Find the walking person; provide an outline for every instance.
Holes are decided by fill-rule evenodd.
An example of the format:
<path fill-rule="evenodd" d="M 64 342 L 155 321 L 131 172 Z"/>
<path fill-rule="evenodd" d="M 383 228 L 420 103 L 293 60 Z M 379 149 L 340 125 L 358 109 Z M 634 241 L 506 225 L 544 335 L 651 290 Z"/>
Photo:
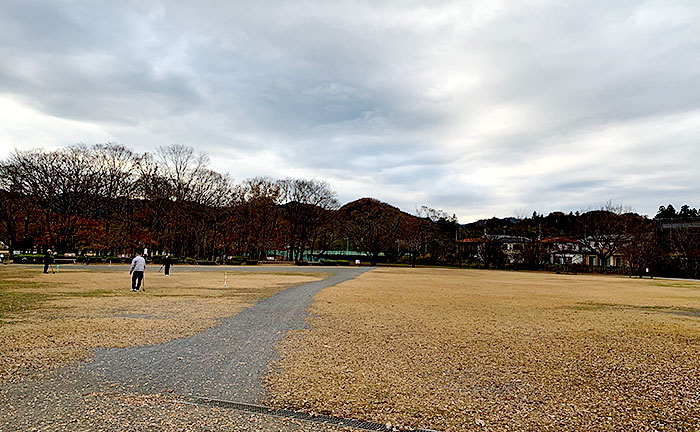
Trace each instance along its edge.
<path fill-rule="evenodd" d="M 170 272 L 170 268 L 172 263 L 172 259 L 168 253 L 162 260 L 163 265 L 164 269 L 164 274 L 165 276 L 169 276 Z"/>
<path fill-rule="evenodd" d="M 129 274 L 132 275 L 132 291 L 139 291 L 142 283 L 146 266 L 145 260 L 138 252 L 132 261 Z"/>
<path fill-rule="evenodd" d="M 49 267 L 53 260 L 52 258 L 51 251 L 50 249 L 47 249 L 44 256 L 43 260 L 44 266 L 43 273 L 48 273 L 48 271 Z"/>

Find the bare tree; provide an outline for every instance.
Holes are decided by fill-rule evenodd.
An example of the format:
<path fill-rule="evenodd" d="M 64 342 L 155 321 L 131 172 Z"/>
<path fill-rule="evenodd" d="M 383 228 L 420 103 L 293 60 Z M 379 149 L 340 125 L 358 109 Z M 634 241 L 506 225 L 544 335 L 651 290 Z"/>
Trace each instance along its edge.
<path fill-rule="evenodd" d="M 620 251 L 625 258 L 629 266 L 630 274 L 637 273 L 640 277 L 646 273 L 645 269 L 649 267 L 655 261 L 661 256 L 661 251 L 655 225 L 653 222 L 644 217 L 639 216 L 635 218 L 631 218 L 627 231 L 626 241 L 621 244 Z"/>
<path fill-rule="evenodd" d="M 279 182 L 268 177 L 257 177 L 245 180 L 239 187 L 237 194 L 240 198 L 234 210 L 233 229 L 230 238 L 236 251 L 245 253 L 254 258 L 263 259 L 267 251 L 278 247 L 279 207 L 282 192 Z"/>
<path fill-rule="evenodd" d="M 317 258 L 323 256 L 331 248 L 333 244 L 343 239 L 338 213 L 336 210 L 320 210 L 321 214 L 321 222 L 317 229 L 313 233 L 310 243 L 312 251 Z"/>
<path fill-rule="evenodd" d="M 541 243 L 542 237 L 542 225 L 543 217 L 534 212 L 531 218 L 525 217 L 518 217 L 518 221 L 515 223 L 511 232 L 522 239 L 522 248 L 519 253 L 514 257 L 518 260 L 517 264 L 529 269 L 539 269 L 546 263 L 547 257 L 546 250 Z"/>
<path fill-rule="evenodd" d="M 142 164 L 143 181 L 147 189 L 147 194 L 156 201 L 153 207 L 153 227 L 159 249 L 167 249 L 181 255 L 199 255 L 213 258 L 216 249 L 223 244 L 222 224 L 227 217 L 224 212 L 214 210 L 228 207 L 234 194 L 232 182 L 228 175 L 224 175 L 208 169 L 209 157 L 203 153 L 196 153 L 192 147 L 179 144 L 157 148 L 157 160 L 147 158 Z"/>
<path fill-rule="evenodd" d="M 94 245 L 94 249 L 106 249 L 111 255 L 127 247 L 127 239 L 132 226 L 135 208 L 133 201 L 138 195 L 137 182 L 139 178 L 138 166 L 140 157 L 124 146 L 116 143 L 107 143 L 105 144 L 97 144 L 92 147 L 94 154 L 95 163 L 99 173 L 98 182 L 98 198 L 99 206 L 96 217 L 101 221 L 101 226 L 104 231 L 104 238 L 100 245 Z"/>
<path fill-rule="evenodd" d="M 307 246 L 313 247 L 313 239 L 319 235 L 319 231 L 324 225 L 328 217 L 327 210 L 334 210 L 338 208 L 338 203 L 335 197 L 335 193 L 326 182 L 316 180 L 292 179 L 288 178 L 280 182 L 283 202 L 282 208 L 284 212 L 288 245 L 291 258 L 301 262 Z"/>
<path fill-rule="evenodd" d="M 171 183 L 172 200 L 177 201 L 196 201 L 196 197 L 199 192 L 197 188 L 201 183 L 202 177 L 207 175 L 209 160 L 208 156 L 203 153 L 196 153 L 192 147 L 181 144 L 171 144 L 173 145 L 159 147 L 156 153 L 159 158 L 159 165 L 161 168 L 161 175 L 169 180 Z"/>
<path fill-rule="evenodd" d="M 700 229 L 697 222 L 679 221 L 671 226 L 668 230 L 666 237 L 670 247 L 671 257 L 686 276 L 696 278 L 700 276 Z"/>
<path fill-rule="evenodd" d="M 417 210 L 417 215 L 430 223 L 423 226 L 426 231 L 426 248 L 434 263 L 451 263 L 458 259 L 456 242 L 458 238 L 459 226 L 457 219 L 455 215 L 451 216 L 442 210 L 433 209 L 427 206 L 422 206 Z"/>
<path fill-rule="evenodd" d="M 485 236 L 483 241 L 479 246 L 477 250 L 477 259 L 483 263 L 486 269 L 492 266 L 497 268 L 501 268 L 505 266 L 508 260 L 508 258 L 503 249 L 503 244 L 498 240 L 496 236 Z"/>
<path fill-rule="evenodd" d="M 228 175 L 223 175 L 213 171 L 207 170 L 202 173 L 193 190 L 194 202 L 187 204 L 190 208 L 189 214 L 194 217 L 191 223 L 195 229 L 194 233 L 196 237 L 190 240 L 194 243 L 199 243 L 199 255 L 208 257 L 213 260 L 226 249 L 226 238 L 227 224 L 230 219 L 231 207 L 235 200 L 234 188 L 231 180 Z"/>
<path fill-rule="evenodd" d="M 635 214 L 632 214 L 630 209 L 620 205 L 616 205 L 609 202 L 600 209 L 587 212 L 582 214 L 579 218 L 579 234 L 582 247 L 598 257 L 599 264 L 604 271 L 608 260 L 620 251 L 623 246 L 629 239 L 628 230 Z"/>

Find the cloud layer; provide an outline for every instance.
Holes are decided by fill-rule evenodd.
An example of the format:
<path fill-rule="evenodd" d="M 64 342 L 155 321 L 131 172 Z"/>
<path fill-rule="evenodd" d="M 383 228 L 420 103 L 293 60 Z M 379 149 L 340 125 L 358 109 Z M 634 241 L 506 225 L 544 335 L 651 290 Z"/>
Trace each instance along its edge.
<path fill-rule="evenodd" d="M 2 1 L 0 61 L 0 156 L 5 157 L 12 148 L 55 147 L 81 142 L 117 141 L 143 152 L 178 141 L 210 153 L 214 168 L 240 179 L 256 175 L 316 177 L 330 182 L 343 201 L 371 195 L 409 211 L 424 204 L 458 214 L 462 222 L 495 215 L 585 209 L 613 199 L 650 215 L 663 203 L 700 205 L 700 34 L 694 24 L 700 20 L 700 7 L 693 1 L 527 1 L 424 2 L 316 1 L 202 2 L 98 1 Z"/>

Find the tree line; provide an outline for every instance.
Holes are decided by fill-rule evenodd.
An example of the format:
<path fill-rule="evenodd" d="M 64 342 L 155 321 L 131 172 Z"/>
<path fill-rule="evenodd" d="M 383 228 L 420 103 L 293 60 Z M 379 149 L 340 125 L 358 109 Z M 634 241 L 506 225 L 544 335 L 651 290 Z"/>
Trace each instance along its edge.
<path fill-rule="evenodd" d="M 397 256 L 403 251 L 413 258 L 430 250 L 436 256 L 448 255 L 454 248 L 446 231 L 456 232 L 456 218 L 450 218 L 442 212 L 423 206 L 417 215 L 407 214 L 392 206 L 372 199 L 362 199 L 341 207 L 333 190 L 326 182 L 312 179 L 256 177 L 236 183 L 229 176 L 210 169 L 208 156 L 188 146 L 177 144 L 158 148 L 155 153 L 137 153 L 119 143 L 90 145 L 80 144 L 55 150 L 16 150 L 0 163 L 0 240 L 13 252 L 42 252 L 49 248 L 57 251 L 114 256 L 146 249 L 153 253 L 220 261 L 232 256 L 243 256 L 258 260 L 281 252 L 288 260 L 297 261 L 318 257 L 328 250 L 344 248 L 362 251 L 373 264 L 385 253 Z"/>
<path fill-rule="evenodd" d="M 464 225 L 444 211 L 422 206 L 410 214 L 373 198 L 364 198 L 341 205 L 329 184 L 315 179 L 255 177 L 236 182 L 228 175 L 211 170 L 208 156 L 180 143 L 158 148 L 154 153 L 138 153 L 118 143 L 89 145 L 79 144 L 54 150 L 16 150 L 0 163 L 0 240 L 13 252 L 42 252 L 49 248 L 61 252 L 106 256 L 129 255 L 147 248 L 152 255 L 168 253 L 177 257 L 222 262 L 233 256 L 261 261 L 271 255 L 298 262 L 339 255 L 348 260 L 354 250 L 362 253 L 357 257 L 373 264 L 382 261 L 410 264 L 464 265 L 476 259 L 461 249 L 459 239 L 510 236 L 519 239 L 518 253 L 506 258 L 501 241 L 486 241 L 480 251 L 479 264 L 491 267 L 544 268 L 549 262 L 547 239 L 562 238 L 578 244 L 580 254 L 596 255 L 598 266 L 603 268 L 616 257 L 623 257 L 627 272 L 652 267 L 657 274 L 700 277 L 700 226 L 698 210 L 684 204 L 678 211 L 671 205 L 660 207 L 656 216 L 650 219 L 619 205 L 607 204 L 598 209 L 572 213 L 553 212 L 547 215 L 501 219 L 495 218 Z"/>

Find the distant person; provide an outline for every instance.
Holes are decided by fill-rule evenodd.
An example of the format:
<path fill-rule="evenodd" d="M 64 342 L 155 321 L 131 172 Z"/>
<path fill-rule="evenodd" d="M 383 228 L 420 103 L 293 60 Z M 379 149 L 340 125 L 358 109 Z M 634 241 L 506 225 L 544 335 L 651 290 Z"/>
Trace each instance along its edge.
<path fill-rule="evenodd" d="M 139 291 L 143 280 L 146 264 L 145 260 L 138 252 L 131 262 L 130 270 L 129 274 L 132 275 L 132 291 Z"/>
<path fill-rule="evenodd" d="M 170 268 L 172 263 L 172 260 L 169 254 L 164 257 L 162 261 L 164 268 L 164 274 L 165 276 L 169 276 L 170 272 Z"/>
<path fill-rule="evenodd" d="M 52 258 L 51 251 L 50 249 L 47 249 L 44 256 L 43 260 L 44 266 L 43 273 L 48 273 L 48 271 L 49 267 L 52 262 Z"/>

